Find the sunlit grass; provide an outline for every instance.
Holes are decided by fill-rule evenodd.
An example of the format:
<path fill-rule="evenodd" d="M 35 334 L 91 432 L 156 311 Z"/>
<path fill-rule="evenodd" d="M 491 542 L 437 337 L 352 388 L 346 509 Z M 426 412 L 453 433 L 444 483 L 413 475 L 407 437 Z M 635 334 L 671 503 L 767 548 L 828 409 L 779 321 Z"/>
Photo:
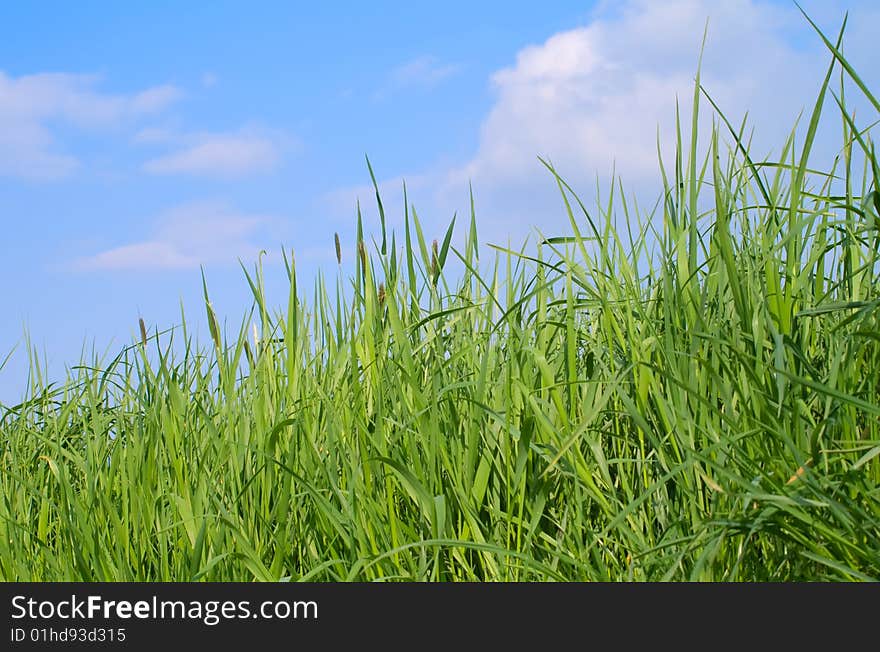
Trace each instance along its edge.
<path fill-rule="evenodd" d="M 321 275 L 308 290 L 298 286 L 293 255 L 285 258 L 291 293 L 282 310 L 266 304 L 262 266 L 243 268 L 255 300 L 235 337 L 226 338 L 204 287 L 210 342 L 200 345 L 183 325 L 160 332 L 139 321 L 136 341 L 111 361 L 85 361 L 60 385 L 48 385 L 35 362 L 27 401 L 0 409 L 0 577 L 6 580 L 863 580 L 880 578 L 880 170 L 868 130 L 857 126 L 843 99 L 844 79 L 849 79 L 879 113 L 880 105 L 839 52 L 840 40 L 826 42 L 833 57 L 799 147 L 793 130 L 775 162 L 753 160 L 743 131 L 714 111 L 710 146 L 698 147 L 698 110 L 715 107 L 696 79 L 689 139 L 680 132 L 673 166 L 661 171 L 665 191 L 654 212 L 641 213 L 616 189 L 594 210 L 588 210 L 548 163 L 548 180 L 557 183 L 572 232 L 544 237 L 534 252 L 480 245 L 473 205 L 461 247 L 453 243 L 453 229 L 430 243 L 407 201 L 404 234 L 388 233 L 380 200 L 381 240 L 371 247 L 358 220 L 355 249 L 348 260 L 334 234 L 340 276 L 330 283 Z M 839 105 L 842 150 L 824 171 L 806 168 L 821 110 Z"/>

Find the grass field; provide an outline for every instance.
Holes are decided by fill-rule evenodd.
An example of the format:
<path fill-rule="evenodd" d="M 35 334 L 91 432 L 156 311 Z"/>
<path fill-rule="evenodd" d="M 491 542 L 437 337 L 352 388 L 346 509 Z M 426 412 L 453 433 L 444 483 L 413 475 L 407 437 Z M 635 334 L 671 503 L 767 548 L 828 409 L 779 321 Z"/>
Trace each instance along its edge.
<path fill-rule="evenodd" d="M 293 255 L 285 257 L 291 287 L 286 307 L 266 305 L 260 264 L 242 266 L 255 298 L 236 336 L 227 338 L 204 288 L 210 341 L 198 343 L 183 324 L 173 328 L 141 328 L 141 337 L 112 360 L 84 360 L 61 384 L 50 384 L 34 363 L 24 403 L 0 407 L 0 578 L 7 580 L 314 580 L 506 580 L 878 580 L 880 574 L 880 168 L 868 130 L 880 105 L 843 56 L 839 39 L 828 44 L 829 64 L 819 96 L 773 161 L 752 159 L 744 126 L 727 123 L 696 80 L 692 124 L 680 126 L 675 159 L 661 174 L 666 192 L 652 211 L 638 211 L 617 187 L 594 208 L 587 208 L 548 164 L 548 182 L 556 184 L 571 224 L 567 237 L 546 237 L 532 249 L 512 251 L 478 243 L 477 218 L 434 242 L 425 239 L 415 210 L 408 207 L 403 234 L 382 230 L 372 238 L 357 223 L 357 251 L 344 252 L 336 278 L 298 287 Z M 834 110 L 841 135 L 839 156 L 816 170 L 807 166 L 820 112 Z M 858 127 L 843 98 L 844 84 L 866 97 L 875 115 Z M 697 144 L 698 123 L 709 118 L 715 124 L 711 141 Z"/>

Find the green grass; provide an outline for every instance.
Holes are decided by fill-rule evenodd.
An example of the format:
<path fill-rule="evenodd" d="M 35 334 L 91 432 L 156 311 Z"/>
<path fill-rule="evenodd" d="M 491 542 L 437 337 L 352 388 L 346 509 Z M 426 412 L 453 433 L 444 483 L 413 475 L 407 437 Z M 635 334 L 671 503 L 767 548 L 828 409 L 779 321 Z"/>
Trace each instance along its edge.
<path fill-rule="evenodd" d="M 558 183 L 572 232 L 517 251 L 479 245 L 473 207 L 462 246 L 453 245 L 453 226 L 439 242 L 426 242 L 415 210 L 408 206 L 403 234 L 387 232 L 380 199 L 381 241 L 370 247 L 358 222 L 356 255 L 344 259 L 335 282 L 320 276 L 309 291 L 297 285 L 293 256 L 285 259 L 291 287 L 286 307 L 267 306 L 262 267 L 242 267 L 255 299 L 236 336 L 227 338 L 204 290 L 211 341 L 201 346 L 185 327 L 148 331 L 111 361 L 83 361 L 61 385 L 46 384 L 35 363 L 24 403 L 0 407 L 0 578 L 7 580 L 251 580 L 719 580 L 877 580 L 880 576 L 880 170 L 868 130 L 857 127 L 842 97 L 845 78 L 880 112 L 880 105 L 839 51 L 827 40 L 832 59 L 802 139 L 794 129 L 774 162 L 753 160 L 744 132 L 714 112 L 712 141 L 697 147 L 698 110 L 714 106 L 696 79 L 690 137 L 679 135 L 673 168 L 661 170 L 666 191 L 653 212 L 639 212 L 618 187 L 591 212 L 548 164 L 548 181 Z M 822 171 L 806 168 L 821 109 L 839 106 L 840 155 Z"/>

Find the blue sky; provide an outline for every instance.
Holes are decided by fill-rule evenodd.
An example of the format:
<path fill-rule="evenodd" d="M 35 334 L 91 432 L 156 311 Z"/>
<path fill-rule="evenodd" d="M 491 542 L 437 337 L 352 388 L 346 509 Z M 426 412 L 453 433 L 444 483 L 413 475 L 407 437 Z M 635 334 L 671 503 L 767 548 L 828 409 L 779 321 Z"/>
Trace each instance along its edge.
<path fill-rule="evenodd" d="M 0 44 L 0 268 L 4 298 L 0 322 L 0 360 L 15 347 L 13 357 L 0 371 L 0 402 L 14 403 L 24 391 L 28 366 L 25 331 L 57 380 L 79 359 L 83 345 L 112 353 L 131 340 L 141 314 L 152 328 L 179 323 L 181 302 L 195 323 L 202 317 L 200 265 L 205 267 L 215 308 L 235 326 L 249 305 L 248 289 L 236 260 L 252 263 L 261 248 L 277 263 L 282 245 L 295 250 L 301 275 L 335 271 L 333 232 L 352 250 L 356 199 L 362 199 L 369 232 L 377 223 L 363 154 L 369 154 L 395 225 L 401 223 L 400 183 L 405 178 L 431 238 L 439 237 L 454 212 L 467 210 L 467 181 L 473 181 L 481 233 L 489 241 L 521 240 L 536 226 L 545 232 L 565 227 L 552 182 L 535 158 L 548 155 L 576 187 L 593 196 L 596 176 L 606 179 L 614 164 L 628 186 L 649 196 L 656 181 L 656 135 L 669 136 L 676 95 L 689 96 L 705 20 L 710 19 L 703 81 L 736 121 L 749 109 L 759 148 L 779 146 L 798 111 L 809 107 L 828 56 L 791 2 L 625 1 L 621 2 L 347 3 L 336 7 L 301 3 L 3 3 L 0 16 L 5 29 Z M 827 31 L 835 32 L 846 8 L 852 11 L 847 51 L 869 82 L 877 79 L 870 25 L 880 24 L 880 15 L 870 2 L 804 2 L 805 7 Z M 270 299 L 284 302 L 283 272 L 277 264 L 268 271 Z M 832 156 L 835 132 L 818 143 Z"/>

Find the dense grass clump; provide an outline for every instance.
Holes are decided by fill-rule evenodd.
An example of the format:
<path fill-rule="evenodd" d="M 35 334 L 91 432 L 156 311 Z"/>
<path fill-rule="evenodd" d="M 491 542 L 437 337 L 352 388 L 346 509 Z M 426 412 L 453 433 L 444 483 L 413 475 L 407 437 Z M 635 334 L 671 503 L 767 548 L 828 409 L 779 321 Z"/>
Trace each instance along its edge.
<path fill-rule="evenodd" d="M 452 225 L 441 242 L 426 243 L 415 211 L 408 207 L 402 243 L 382 225 L 381 242 L 369 247 L 358 222 L 357 253 L 334 285 L 319 277 L 311 293 L 300 292 L 293 259 L 286 259 L 290 298 L 281 312 L 266 304 L 261 266 L 244 271 L 255 300 L 236 338 L 226 339 L 204 289 L 211 342 L 201 348 L 183 327 L 161 333 L 140 328 L 140 339 L 107 364 L 84 364 L 61 386 L 44 385 L 35 372 L 26 402 L 0 408 L 0 577 L 6 580 L 860 580 L 880 578 L 880 171 L 868 131 L 860 131 L 830 81 L 838 67 L 880 112 L 880 105 L 841 56 L 838 42 L 801 146 L 790 136 L 776 162 L 752 160 L 744 136 L 720 115 L 705 155 L 697 147 L 698 108 L 705 94 L 696 78 L 690 143 L 679 137 L 674 169 L 662 170 L 665 191 L 653 214 L 640 215 L 615 191 L 595 212 L 589 212 L 548 164 L 571 220 L 570 236 L 542 238 L 534 253 L 495 248 L 491 262 L 480 247 L 473 213 L 463 246 L 454 247 Z M 822 171 L 806 168 L 820 113 L 832 97 L 840 104 L 841 154 Z"/>

